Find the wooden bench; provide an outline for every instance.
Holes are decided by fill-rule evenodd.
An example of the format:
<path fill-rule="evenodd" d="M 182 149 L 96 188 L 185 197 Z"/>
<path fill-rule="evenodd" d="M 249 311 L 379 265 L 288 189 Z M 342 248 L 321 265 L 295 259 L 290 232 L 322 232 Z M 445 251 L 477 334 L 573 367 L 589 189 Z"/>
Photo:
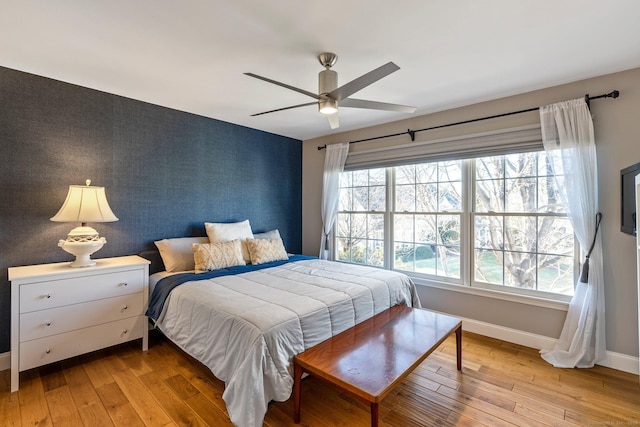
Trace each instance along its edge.
<path fill-rule="evenodd" d="M 314 375 L 367 402 L 370 406 L 372 427 L 378 427 L 379 404 L 384 397 L 445 340 L 452 333 L 456 333 L 457 369 L 461 371 L 461 320 L 453 317 L 421 309 L 416 309 L 404 306 L 395 306 L 299 354 L 294 357 L 294 421 L 299 424 L 300 418 L 301 394 L 301 380 L 303 373 Z"/>

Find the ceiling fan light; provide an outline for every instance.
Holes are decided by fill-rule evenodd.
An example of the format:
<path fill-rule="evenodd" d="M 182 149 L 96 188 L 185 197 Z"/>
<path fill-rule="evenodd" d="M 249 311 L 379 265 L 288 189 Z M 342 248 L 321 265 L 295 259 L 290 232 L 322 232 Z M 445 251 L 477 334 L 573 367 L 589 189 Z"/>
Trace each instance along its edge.
<path fill-rule="evenodd" d="M 326 115 L 335 114 L 338 110 L 338 104 L 336 100 L 330 99 L 321 99 L 319 102 L 319 112 Z"/>

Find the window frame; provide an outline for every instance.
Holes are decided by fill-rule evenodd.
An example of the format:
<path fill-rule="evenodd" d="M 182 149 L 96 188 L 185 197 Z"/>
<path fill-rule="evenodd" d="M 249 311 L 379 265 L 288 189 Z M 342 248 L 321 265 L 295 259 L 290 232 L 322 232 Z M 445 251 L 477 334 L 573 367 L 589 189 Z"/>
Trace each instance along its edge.
<path fill-rule="evenodd" d="M 461 174 L 462 192 L 461 196 L 462 210 L 460 214 L 460 278 L 442 276 L 400 269 L 394 265 L 395 257 L 394 223 L 396 215 L 404 212 L 395 212 L 396 194 L 396 177 L 394 172 L 395 166 L 386 166 L 386 199 L 384 217 L 384 260 L 382 268 L 402 272 L 412 278 L 416 283 L 431 286 L 490 296 L 497 296 L 502 299 L 526 302 L 537 301 L 536 305 L 541 305 L 540 302 L 549 302 L 553 308 L 558 308 L 556 303 L 560 303 L 563 308 L 571 300 L 572 295 L 561 294 L 538 290 L 513 287 L 503 284 L 496 284 L 479 281 L 475 279 L 475 220 L 477 215 L 485 215 L 494 214 L 498 216 L 532 216 L 537 217 L 548 216 L 567 217 L 566 213 L 534 212 L 512 213 L 499 212 L 495 213 L 483 212 L 475 212 L 474 203 L 476 195 L 475 174 L 475 158 L 461 159 Z M 572 279 L 574 290 L 579 271 L 580 250 L 578 243 L 574 236 Z M 338 248 L 335 226 L 333 236 L 335 244 L 334 248 Z M 336 253 L 331 253 L 331 259 L 337 260 Z M 415 215 L 418 212 L 407 212 Z M 380 168 L 372 167 L 367 169 L 376 169 Z M 539 255 L 536 248 L 535 255 Z M 433 214 L 442 214 L 440 211 Z M 428 161 L 419 163 L 431 163 Z"/>

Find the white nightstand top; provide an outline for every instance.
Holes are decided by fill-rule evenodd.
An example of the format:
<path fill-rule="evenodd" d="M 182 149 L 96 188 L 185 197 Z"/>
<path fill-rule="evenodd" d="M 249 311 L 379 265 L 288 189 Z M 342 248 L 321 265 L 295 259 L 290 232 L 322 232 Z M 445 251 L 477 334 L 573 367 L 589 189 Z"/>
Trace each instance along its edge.
<path fill-rule="evenodd" d="M 26 266 L 12 267 L 8 268 L 8 277 L 10 281 L 18 280 L 22 278 L 35 278 L 41 276 L 60 276 L 84 274 L 90 275 L 94 272 L 99 273 L 106 269 L 124 268 L 142 264 L 150 264 L 150 261 L 136 255 L 128 256 L 97 259 L 92 259 L 97 262 L 95 266 L 74 268 L 70 267 L 70 262 L 66 262 L 47 264 L 30 265 Z"/>

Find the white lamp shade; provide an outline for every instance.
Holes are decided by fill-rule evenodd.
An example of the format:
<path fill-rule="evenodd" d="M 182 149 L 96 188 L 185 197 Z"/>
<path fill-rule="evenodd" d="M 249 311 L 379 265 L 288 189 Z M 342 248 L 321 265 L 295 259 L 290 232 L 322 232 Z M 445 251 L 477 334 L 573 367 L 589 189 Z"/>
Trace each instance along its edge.
<path fill-rule="evenodd" d="M 51 220 L 57 222 L 79 222 L 83 223 L 92 222 L 109 222 L 118 221 L 118 219 L 112 211 L 107 201 L 104 187 L 75 185 L 70 185 L 66 199 L 61 208 Z"/>

